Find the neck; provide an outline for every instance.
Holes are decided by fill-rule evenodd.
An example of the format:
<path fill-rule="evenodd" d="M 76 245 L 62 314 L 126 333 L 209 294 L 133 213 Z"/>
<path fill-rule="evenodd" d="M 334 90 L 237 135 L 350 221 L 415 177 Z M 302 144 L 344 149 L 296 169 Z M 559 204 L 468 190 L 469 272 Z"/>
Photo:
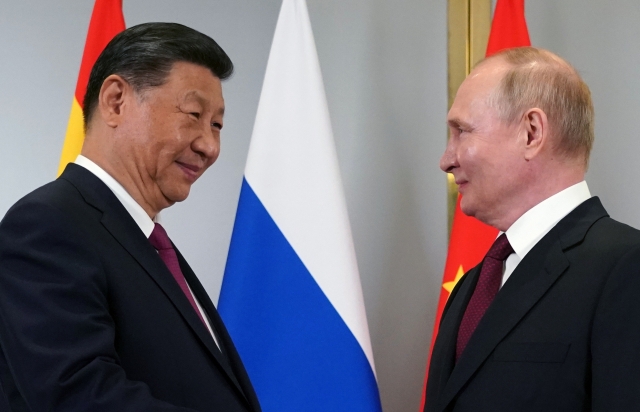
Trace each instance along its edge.
<path fill-rule="evenodd" d="M 543 201 L 556 194 L 584 180 L 584 171 L 577 170 L 554 173 L 550 173 L 543 178 L 538 178 L 535 185 L 530 185 L 521 195 L 514 199 L 515 201 L 505 207 L 502 214 L 490 222 L 485 222 L 501 231 L 505 232 L 525 213 Z"/>
<path fill-rule="evenodd" d="M 91 160 L 117 181 L 142 208 L 149 216 L 153 220 L 160 211 L 153 207 L 149 201 L 143 196 L 143 190 L 141 190 L 142 183 L 138 183 L 134 177 L 137 172 L 134 170 L 129 170 L 126 165 L 118 160 L 118 156 L 114 156 L 112 147 L 101 142 L 108 141 L 108 139 L 93 139 L 87 134 L 81 153 L 82 155 Z"/>

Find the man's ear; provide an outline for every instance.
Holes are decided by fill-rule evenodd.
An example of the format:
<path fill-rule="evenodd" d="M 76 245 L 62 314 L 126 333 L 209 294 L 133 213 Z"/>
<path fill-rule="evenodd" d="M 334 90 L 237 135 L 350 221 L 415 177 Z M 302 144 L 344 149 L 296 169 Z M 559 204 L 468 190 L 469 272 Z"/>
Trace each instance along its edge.
<path fill-rule="evenodd" d="M 101 87 L 98 98 L 98 109 L 101 116 L 106 125 L 113 128 L 117 127 L 122 121 L 122 111 L 126 103 L 128 97 L 132 95 L 133 91 L 129 83 L 124 80 L 120 75 L 112 74 L 105 79 Z"/>
<path fill-rule="evenodd" d="M 537 156 L 545 145 L 549 144 L 549 128 L 547 116 L 540 108 L 531 108 L 524 113 L 524 123 L 527 136 L 527 140 L 525 150 L 525 160 L 531 160 Z"/>

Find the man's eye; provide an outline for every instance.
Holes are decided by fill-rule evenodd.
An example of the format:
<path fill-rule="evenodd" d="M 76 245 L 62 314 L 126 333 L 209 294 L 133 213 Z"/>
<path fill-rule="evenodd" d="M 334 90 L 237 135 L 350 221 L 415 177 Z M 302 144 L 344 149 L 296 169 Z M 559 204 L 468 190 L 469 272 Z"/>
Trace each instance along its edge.
<path fill-rule="evenodd" d="M 200 113 L 196 112 L 190 112 L 189 114 L 195 118 L 195 119 L 199 119 L 200 117 Z"/>
<path fill-rule="evenodd" d="M 212 122 L 211 125 L 212 128 L 217 128 L 215 129 L 221 130 L 223 126 L 222 125 L 221 123 L 216 122 Z"/>

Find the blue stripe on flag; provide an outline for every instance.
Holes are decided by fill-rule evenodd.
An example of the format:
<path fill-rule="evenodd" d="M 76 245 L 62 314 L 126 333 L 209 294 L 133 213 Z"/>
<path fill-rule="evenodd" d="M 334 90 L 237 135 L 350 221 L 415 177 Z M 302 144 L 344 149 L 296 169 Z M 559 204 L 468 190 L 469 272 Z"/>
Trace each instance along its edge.
<path fill-rule="evenodd" d="M 380 411 L 377 384 L 369 363 L 358 342 L 317 284 L 244 178 L 219 303 L 219 310 L 238 350 L 256 391 L 264 412 L 337 412 Z"/>

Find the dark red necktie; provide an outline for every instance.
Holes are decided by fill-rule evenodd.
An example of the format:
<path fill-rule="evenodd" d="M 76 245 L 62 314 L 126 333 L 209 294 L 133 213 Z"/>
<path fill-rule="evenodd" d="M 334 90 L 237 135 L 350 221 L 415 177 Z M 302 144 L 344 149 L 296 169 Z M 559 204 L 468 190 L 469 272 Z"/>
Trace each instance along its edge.
<path fill-rule="evenodd" d="M 152 244 L 180 287 L 194 309 L 201 321 L 206 325 L 201 313 L 197 306 L 191 291 L 190 291 L 180 267 L 177 255 L 167 234 L 163 227 L 159 224 L 155 222 L 155 226 L 149 239 L 150 243 Z"/>
<path fill-rule="evenodd" d="M 466 309 L 458 331 L 456 347 L 456 361 L 459 359 L 475 329 L 498 292 L 502 280 L 504 260 L 514 251 L 504 233 L 496 239 L 484 259 L 478 281 L 475 289 Z"/>

